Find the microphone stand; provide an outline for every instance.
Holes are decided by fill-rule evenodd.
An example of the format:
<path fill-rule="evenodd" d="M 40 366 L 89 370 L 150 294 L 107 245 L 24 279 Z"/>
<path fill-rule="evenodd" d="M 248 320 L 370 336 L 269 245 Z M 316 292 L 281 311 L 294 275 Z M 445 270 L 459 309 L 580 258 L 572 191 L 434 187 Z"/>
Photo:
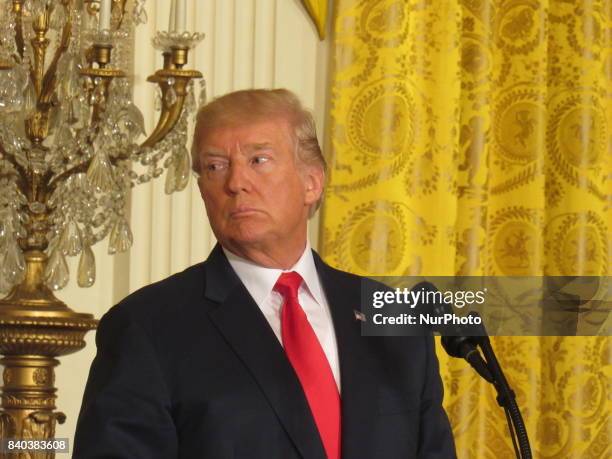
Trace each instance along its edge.
<path fill-rule="evenodd" d="M 493 384 L 497 392 L 497 403 L 504 409 L 509 428 L 510 434 L 517 459 L 532 459 L 531 449 L 525 425 L 513 392 L 503 372 L 494 352 L 484 325 L 479 321 L 476 329 L 466 329 L 456 326 L 447 327 L 438 325 L 434 326 L 433 331 L 440 332 L 442 345 L 445 350 L 450 356 L 465 359 L 485 381 Z M 445 302 L 431 305 L 433 314 L 439 317 L 453 313 L 452 309 Z M 431 291 L 437 291 L 436 287 L 428 282 L 421 282 L 413 288 Z M 480 318 L 479 313 L 472 311 L 469 316 Z M 485 359 L 480 354 L 478 348 L 482 349 Z"/>
<path fill-rule="evenodd" d="M 517 459 L 531 459 L 532 455 L 527 432 L 521 413 L 515 398 L 515 393 L 511 388 L 503 372 L 494 352 L 490 342 L 489 337 L 485 335 L 477 338 L 479 345 L 483 352 L 489 370 L 493 377 L 493 384 L 498 394 L 497 399 L 498 404 L 505 410 L 507 420 L 513 445 Z"/>
<path fill-rule="evenodd" d="M 497 392 L 497 403 L 504 409 L 513 445 L 517 459 L 532 459 L 531 449 L 525 425 L 513 392 L 503 372 L 492 347 L 484 325 L 480 323 L 475 330 L 471 330 L 476 336 L 466 336 L 469 330 L 455 329 L 453 335 L 443 334 L 441 338 L 443 348 L 449 355 L 467 360 L 482 378 L 493 384 Z M 478 313 L 472 311 L 468 316 L 479 317 Z M 483 351 L 484 360 L 480 354 L 478 347 Z"/>

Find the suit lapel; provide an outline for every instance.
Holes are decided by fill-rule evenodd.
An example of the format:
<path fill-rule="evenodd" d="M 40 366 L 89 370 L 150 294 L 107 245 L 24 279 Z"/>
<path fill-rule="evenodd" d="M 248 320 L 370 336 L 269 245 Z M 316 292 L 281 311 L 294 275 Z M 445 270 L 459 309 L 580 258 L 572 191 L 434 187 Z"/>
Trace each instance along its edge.
<path fill-rule="evenodd" d="M 218 303 L 217 307 L 210 310 L 209 315 L 215 325 L 253 376 L 296 448 L 304 458 L 325 458 L 324 450 L 315 424 L 300 384 L 281 346 L 261 311 L 235 273 L 223 253 L 221 247 L 217 245 L 206 262 L 206 297 Z"/>
<path fill-rule="evenodd" d="M 377 415 L 378 382 L 380 378 L 375 359 L 368 344 L 369 337 L 361 337 L 361 322 L 355 319 L 354 310 L 360 310 L 360 293 L 361 287 L 359 279 L 337 271 L 326 265 L 315 252 L 313 252 L 317 268 L 331 311 L 335 329 L 340 364 L 342 416 L 342 454 L 344 458 L 359 457 L 375 457 L 367 455 L 371 451 L 370 443 L 373 433 L 369 430 L 373 417 Z"/>

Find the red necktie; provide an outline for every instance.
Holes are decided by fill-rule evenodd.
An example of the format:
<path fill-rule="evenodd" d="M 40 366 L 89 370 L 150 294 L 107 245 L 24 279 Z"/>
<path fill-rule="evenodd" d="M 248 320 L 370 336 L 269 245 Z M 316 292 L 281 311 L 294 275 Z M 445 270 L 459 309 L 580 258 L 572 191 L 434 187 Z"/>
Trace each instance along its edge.
<path fill-rule="evenodd" d="M 283 296 L 284 302 L 281 312 L 281 332 L 284 349 L 301 383 L 323 443 L 328 459 L 340 459 L 340 399 L 337 386 L 329 363 L 315 333 L 298 301 L 298 290 L 302 280 L 301 276 L 296 272 L 282 273 L 273 289 Z"/>

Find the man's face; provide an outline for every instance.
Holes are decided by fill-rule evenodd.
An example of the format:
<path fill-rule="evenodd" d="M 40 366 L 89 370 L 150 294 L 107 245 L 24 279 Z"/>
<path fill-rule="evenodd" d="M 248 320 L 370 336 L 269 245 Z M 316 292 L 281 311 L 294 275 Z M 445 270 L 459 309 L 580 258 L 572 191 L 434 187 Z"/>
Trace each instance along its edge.
<path fill-rule="evenodd" d="M 291 135 L 289 123 L 281 118 L 247 124 L 216 127 L 204 133 L 198 146 L 201 170 L 198 183 L 211 225 L 216 237 L 223 246 L 239 254 L 249 250 L 281 250 L 304 245 L 309 208 L 321 195 L 323 183 L 323 172 L 320 167 L 297 164 L 294 152 L 296 147 Z"/>

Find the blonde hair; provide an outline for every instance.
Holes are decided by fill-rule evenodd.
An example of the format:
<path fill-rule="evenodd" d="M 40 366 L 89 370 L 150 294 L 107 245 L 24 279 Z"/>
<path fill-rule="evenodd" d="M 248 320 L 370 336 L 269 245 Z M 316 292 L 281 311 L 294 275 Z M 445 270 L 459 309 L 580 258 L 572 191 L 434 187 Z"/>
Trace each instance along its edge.
<path fill-rule="evenodd" d="M 199 175 L 201 171 L 199 152 L 200 143 L 206 132 L 224 126 L 235 126 L 275 118 L 281 118 L 288 121 L 292 129 L 292 136 L 297 145 L 296 152 L 296 161 L 306 165 L 320 166 L 325 174 L 327 167 L 316 134 L 316 126 L 312 114 L 303 107 L 298 97 L 292 92 L 286 89 L 248 89 L 232 92 L 216 98 L 199 109 L 197 114 L 191 151 L 193 171 Z M 311 216 L 320 206 L 321 199 L 311 208 Z"/>
<path fill-rule="evenodd" d="M 232 92 L 217 98 L 200 108 L 197 113 L 191 152 L 192 156 L 192 168 L 196 173 L 200 174 L 199 153 L 199 145 L 206 132 L 222 126 L 235 126 L 277 117 L 286 119 L 292 128 L 292 135 L 298 146 L 297 151 L 298 159 L 304 164 L 321 166 L 326 172 L 326 164 L 316 134 L 316 126 L 312 114 L 304 108 L 296 95 L 287 89 L 249 89 Z"/>

